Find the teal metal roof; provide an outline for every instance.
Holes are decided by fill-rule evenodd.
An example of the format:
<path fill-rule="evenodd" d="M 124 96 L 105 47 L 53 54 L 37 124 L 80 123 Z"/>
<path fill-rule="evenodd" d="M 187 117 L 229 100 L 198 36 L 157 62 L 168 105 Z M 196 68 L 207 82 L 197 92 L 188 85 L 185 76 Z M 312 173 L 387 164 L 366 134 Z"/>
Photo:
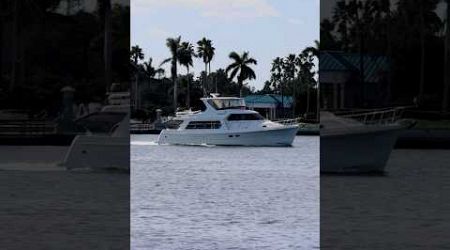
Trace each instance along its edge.
<path fill-rule="evenodd" d="M 357 53 L 347 53 L 335 51 L 322 51 L 319 56 L 319 72 L 328 71 L 337 71 L 350 72 L 359 73 L 360 64 L 360 55 Z M 376 82 L 379 80 L 379 76 L 389 70 L 389 62 L 388 58 L 384 56 L 365 55 L 363 56 L 364 68 L 364 74 L 365 82 Z"/>
<path fill-rule="evenodd" d="M 351 70 L 351 71 L 355 70 L 351 64 L 347 63 L 346 64 L 344 59 L 338 56 L 336 56 L 329 52 L 321 52 L 319 58 L 320 56 L 319 65 L 319 69 L 325 71 L 347 71 Z"/>
<path fill-rule="evenodd" d="M 272 104 L 281 104 L 282 100 L 281 95 L 249 95 L 244 98 L 246 103 L 250 103 L 255 104 L 255 103 Z M 293 98 L 290 96 L 284 96 L 283 99 L 284 105 L 291 105 L 293 102 Z"/>

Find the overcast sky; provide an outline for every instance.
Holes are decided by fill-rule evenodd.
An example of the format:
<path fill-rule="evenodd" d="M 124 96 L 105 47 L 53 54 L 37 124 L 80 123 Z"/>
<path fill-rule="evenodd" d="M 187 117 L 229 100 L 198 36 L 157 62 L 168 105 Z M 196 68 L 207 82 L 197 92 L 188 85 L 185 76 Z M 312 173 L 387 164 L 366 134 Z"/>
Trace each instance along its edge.
<path fill-rule="evenodd" d="M 213 71 L 218 68 L 224 68 L 231 62 L 227 55 L 232 51 L 238 52 L 249 51 L 251 56 L 259 62 L 255 68 L 257 79 L 250 82 L 250 86 L 254 86 L 258 89 L 262 88 L 265 81 L 270 79 L 271 60 L 278 56 L 282 57 L 292 53 L 300 53 L 305 47 L 314 45 L 314 40 L 319 40 L 319 15 L 320 0 L 314 0 L 177 0 L 131 0 L 131 45 L 139 45 L 144 51 L 146 58 L 153 57 L 156 66 L 171 55 L 165 45 L 166 38 L 181 35 L 183 41 L 188 41 L 194 44 L 203 37 L 211 39 L 216 50 L 216 54 L 211 66 Z M 197 77 L 204 66 L 200 59 L 194 59 L 194 70 Z M 179 73 L 185 74 L 185 67 L 180 67 Z M 170 72 L 168 65 L 165 72 Z"/>

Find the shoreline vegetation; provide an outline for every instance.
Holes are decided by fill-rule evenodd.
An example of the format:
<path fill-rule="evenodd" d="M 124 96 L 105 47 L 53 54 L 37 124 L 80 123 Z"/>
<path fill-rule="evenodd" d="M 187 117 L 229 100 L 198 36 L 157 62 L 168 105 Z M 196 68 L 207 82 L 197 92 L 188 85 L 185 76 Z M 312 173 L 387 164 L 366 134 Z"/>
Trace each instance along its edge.
<path fill-rule="evenodd" d="M 437 123 L 432 120 L 445 119 L 450 119 L 450 101 L 449 97 L 450 75 L 450 49 L 450 14 L 449 1 L 437 0 L 402 0 L 396 1 L 374 0 L 363 1 L 359 0 L 338 0 L 330 13 L 329 17 L 321 20 L 320 29 L 320 51 L 339 51 L 343 53 L 354 53 L 360 60 L 354 81 L 363 87 L 355 87 L 354 91 L 362 91 L 362 97 L 358 108 L 380 108 L 371 106 L 368 90 L 361 89 L 368 84 L 363 77 L 371 70 L 365 68 L 367 63 L 361 63 L 361 58 L 367 55 L 375 55 L 387 58 L 389 67 L 380 84 L 385 86 L 386 94 L 380 97 L 385 100 L 380 101 L 385 107 L 400 106 L 416 106 L 408 110 L 408 117 L 423 120 L 430 120 L 425 123 Z M 441 122 L 437 127 L 450 129 L 447 122 L 444 126 Z"/>
<path fill-rule="evenodd" d="M 257 90 L 248 83 L 252 80 L 259 79 L 252 67 L 259 62 L 249 51 L 231 51 L 229 55 L 230 63 L 226 68 L 214 68 L 213 61 L 216 55 L 213 41 L 204 37 L 194 44 L 188 41 L 182 41 L 181 36 L 172 38 L 167 38 L 166 43 L 170 56 L 158 65 L 154 65 L 153 57 L 148 57 L 144 62 L 145 54 L 141 47 L 135 45 L 131 47 L 130 60 L 132 71 L 132 84 L 134 91 L 133 97 L 132 118 L 142 120 L 153 120 L 157 109 L 162 109 L 162 115 L 172 115 L 176 109 L 198 109 L 199 98 L 204 97 L 211 93 L 219 93 L 223 96 L 238 96 L 243 97 L 254 94 L 259 95 L 273 94 L 294 97 L 294 101 L 291 111 L 286 113 L 286 117 L 303 117 L 318 121 L 317 103 L 318 91 L 317 73 L 318 49 L 318 41 L 315 42 L 316 47 L 307 47 L 302 51 L 296 54 L 292 53 L 284 57 L 278 57 L 272 60 L 271 78 L 264 82 L 264 86 L 261 90 Z M 204 70 L 200 72 L 191 72 L 194 63 L 204 64 Z M 170 72 L 166 72 L 161 66 L 170 64 Z"/>
<path fill-rule="evenodd" d="M 4 12 L 0 19 L 0 86 L 0 105 L 3 109 L 20 110 L 29 115 L 31 120 L 35 117 L 52 120 L 62 114 L 61 89 L 69 85 L 75 89 L 74 99 L 75 103 L 103 102 L 107 90 L 111 87 L 112 83 L 118 83 L 124 91 L 129 89 L 130 76 L 128 66 L 130 25 L 130 10 L 129 6 L 113 3 L 109 0 L 98 1 L 93 10 L 86 10 L 82 2 L 72 1 L 66 6 L 66 2 L 61 0 L 39 1 L 16 1 L 6 0 L 0 4 Z"/>

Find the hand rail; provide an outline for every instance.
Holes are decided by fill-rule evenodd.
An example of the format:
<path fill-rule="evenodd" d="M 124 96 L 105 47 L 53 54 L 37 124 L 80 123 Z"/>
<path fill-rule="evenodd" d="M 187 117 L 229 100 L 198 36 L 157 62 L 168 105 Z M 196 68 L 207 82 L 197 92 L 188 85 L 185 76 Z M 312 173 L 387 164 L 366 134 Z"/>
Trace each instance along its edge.
<path fill-rule="evenodd" d="M 377 125 L 384 124 L 393 123 L 400 119 L 402 117 L 404 110 L 409 107 L 396 107 L 394 108 L 383 109 L 368 111 L 370 112 L 350 113 L 351 114 L 340 115 L 340 117 L 348 118 L 356 120 L 361 122 L 364 124 Z"/>
<path fill-rule="evenodd" d="M 302 118 L 298 117 L 299 118 L 284 119 L 272 120 L 275 122 L 279 123 L 283 125 L 296 125 L 300 123 L 301 123 Z"/>
<path fill-rule="evenodd" d="M 57 123 L 50 121 L 26 121 L 4 120 L 0 122 L 0 134 L 3 135 L 39 135 L 56 134 Z"/>

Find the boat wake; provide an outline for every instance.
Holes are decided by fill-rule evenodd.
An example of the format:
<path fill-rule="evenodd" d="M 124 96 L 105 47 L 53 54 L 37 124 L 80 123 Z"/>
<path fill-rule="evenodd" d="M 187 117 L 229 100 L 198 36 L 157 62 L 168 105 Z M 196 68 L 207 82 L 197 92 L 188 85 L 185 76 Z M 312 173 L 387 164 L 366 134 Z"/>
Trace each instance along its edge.
<path fill-rule="evenodd" d="M 131 140 L 130 145 L 141 146 L 155 146 L 159 145 L 157 141 L 132 141 Z"/>

